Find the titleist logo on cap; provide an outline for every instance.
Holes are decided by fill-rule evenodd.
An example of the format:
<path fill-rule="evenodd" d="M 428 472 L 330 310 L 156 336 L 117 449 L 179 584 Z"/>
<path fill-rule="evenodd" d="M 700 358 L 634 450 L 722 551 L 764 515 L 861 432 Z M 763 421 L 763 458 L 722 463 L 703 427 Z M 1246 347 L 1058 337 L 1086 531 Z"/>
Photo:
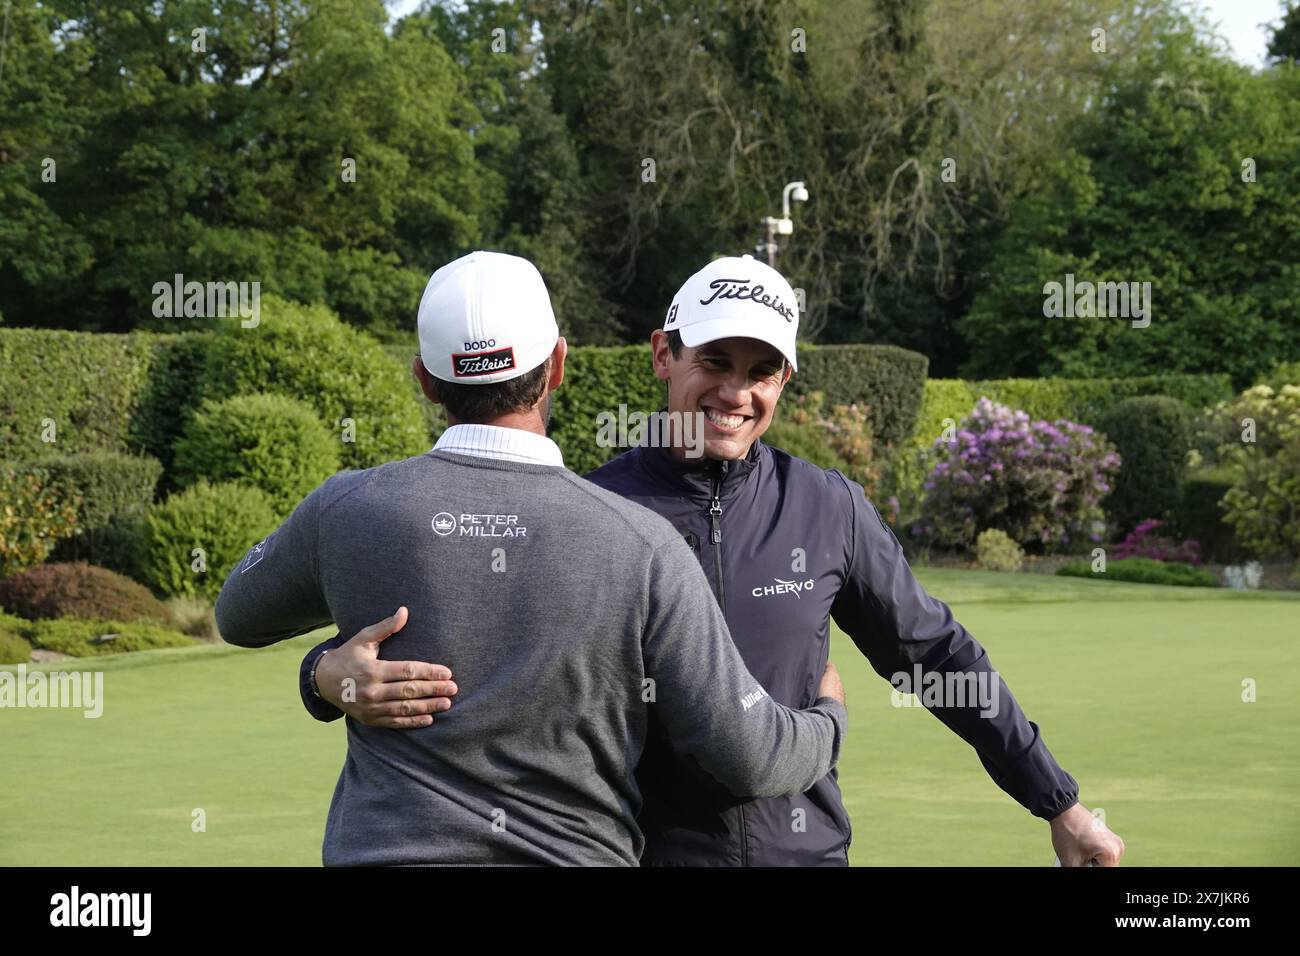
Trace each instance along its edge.
<path fill-rule="evenodd" d="M 701 305 L 706 306 L 719 299 L 728 299 L 751 300 L 774 310 L 789 322 L 793 322 L 794 310 L 783 303 L 778 295 L 765 294 L 763 285 L 757 284 L 751 287 L 746 279 L 735 279 L 719 278 L 709 283 L 709 288 L 715 290 L 710 298 L 700 300 Z"/>
<path fill-rule="evenodd" d="M 459 353 L 452 353 L 454 375 L 458 377 L 476 377 L 516 368 L 513 347 L 507 347 L 491 351 L 465 354 Z"/>

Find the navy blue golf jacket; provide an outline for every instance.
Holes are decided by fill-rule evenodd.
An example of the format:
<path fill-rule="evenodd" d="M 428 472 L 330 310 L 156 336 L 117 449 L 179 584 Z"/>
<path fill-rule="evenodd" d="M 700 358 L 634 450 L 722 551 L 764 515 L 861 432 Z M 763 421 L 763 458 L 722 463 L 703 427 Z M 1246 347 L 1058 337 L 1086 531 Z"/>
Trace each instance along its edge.
<path fill-rule="evenodd" d="M 993 781 L 1034 815 L 1048 820 L 1077 802 L 1077 782 L 1059 766 L 974 637 L 954 619 L 949 606 L 927 594 L 913 574 L 896 539 L 858 483 L 757 441 L 741 461 L 678 461 L 665 449 L 638 446 L 585 476 L 590 481 L 654 511 L 675 525 L 699 558 L 746 666 L 776 701 L 801 709 L 813 704 L 829 654 L 831 619 L 850 637 L 880 675 L 904 692 L 913 691 L 934 715 L 973 747 Z M 799 796 L 747 800 L 731 795 L 690 759 L 675 754 L 665 734 L 657 731 L 651 707 L 651 732 L 636 775 L 645 801 L 638 819 L 647 839 L 642 865 L 845 865 L 852 834 L 834 771 Z M 342 712 L 311 692 L 310 671 L 319 653 L 346 640 L 340 635 L 310 650 L 299 673 L 304 706 L 320 720 L 335 720 Z M 936 697 L 926 691 L 940 681 L 949 693 Z M 983 701 L 972 689 L 985 681 Z M 952 692 L 959 682 L 968 692 Z"/>

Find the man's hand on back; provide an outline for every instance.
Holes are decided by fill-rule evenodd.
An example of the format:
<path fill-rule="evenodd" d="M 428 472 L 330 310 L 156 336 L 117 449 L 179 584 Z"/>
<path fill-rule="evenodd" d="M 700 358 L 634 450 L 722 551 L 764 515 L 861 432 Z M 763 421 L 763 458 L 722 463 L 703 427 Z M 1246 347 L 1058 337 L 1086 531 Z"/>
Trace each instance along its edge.
<path fill-rule="evenodd" d="M 448 667 L 419 661 L 387 661 L 379 659 L 379 646 L 388 636 L 401 630 L 408 618 L 408 609 L 401 606 L 393 616 L 365 628 L 344 644 L 327 652 L 319 659 L 316 670 L 316 685 L 322 697 L 360 723 L 370 726 L 404 729 L 429 726 L 435 713 L 448 710 L 458 689 Z"/>

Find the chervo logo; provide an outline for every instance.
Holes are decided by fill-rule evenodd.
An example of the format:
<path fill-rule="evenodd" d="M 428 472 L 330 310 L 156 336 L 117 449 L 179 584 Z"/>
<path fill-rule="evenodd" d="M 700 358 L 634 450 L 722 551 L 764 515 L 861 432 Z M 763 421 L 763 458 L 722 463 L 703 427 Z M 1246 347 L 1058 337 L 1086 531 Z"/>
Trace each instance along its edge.
<path fill-rule="evenodd" d="M 808 579 L 804 581 L 787 581 L 782 579 L 774 578 L 774 585 L 754 587 L 751 592 L 754 597 L 763 597 L 793 593 L 798 600 L 800 593 L 806 591 L 810 592 L 814 589 L 815 583 L 814 579 Z"/>

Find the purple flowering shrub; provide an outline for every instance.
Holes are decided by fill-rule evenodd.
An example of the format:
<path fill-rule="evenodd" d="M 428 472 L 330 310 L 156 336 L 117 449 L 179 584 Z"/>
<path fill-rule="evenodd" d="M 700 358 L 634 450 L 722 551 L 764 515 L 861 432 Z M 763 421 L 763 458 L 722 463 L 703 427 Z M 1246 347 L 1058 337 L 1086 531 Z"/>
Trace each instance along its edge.
<path fill-rule="evenodd" d="M 1003 531 L 1018 543 L 1043 551 L 1065 549 L 1073 542 L 1100 541 L 1106 524 L 1100 503 L 1111 487 L 1111 480 L 1118 470 L 1121 460 L 1105 437 L 1089 427 L 1064 420 L 1031 422 L 1027 414 L 981 398 L 950 442 L 942 438 L 933 445 L 939 459 L 924 486 L 926 490 L 920 532 L 941 547 L 970 548 L 978 534 L 989 527 Z"/>
<path fill-rule="evenodd" d="M 1153 534 L 1164 524 L 1160 521 L 1148 518 L 1137 525 L 1114 550 L 1113 556 L 1116 560 L 1128 557 L 1142 557 L 1160 561 L 1184 562 L 1196 565 L 1201 563 L 1201 546 L 1199 542 L 1189 539 L 1180 543 L 1173 539 Z"/>

